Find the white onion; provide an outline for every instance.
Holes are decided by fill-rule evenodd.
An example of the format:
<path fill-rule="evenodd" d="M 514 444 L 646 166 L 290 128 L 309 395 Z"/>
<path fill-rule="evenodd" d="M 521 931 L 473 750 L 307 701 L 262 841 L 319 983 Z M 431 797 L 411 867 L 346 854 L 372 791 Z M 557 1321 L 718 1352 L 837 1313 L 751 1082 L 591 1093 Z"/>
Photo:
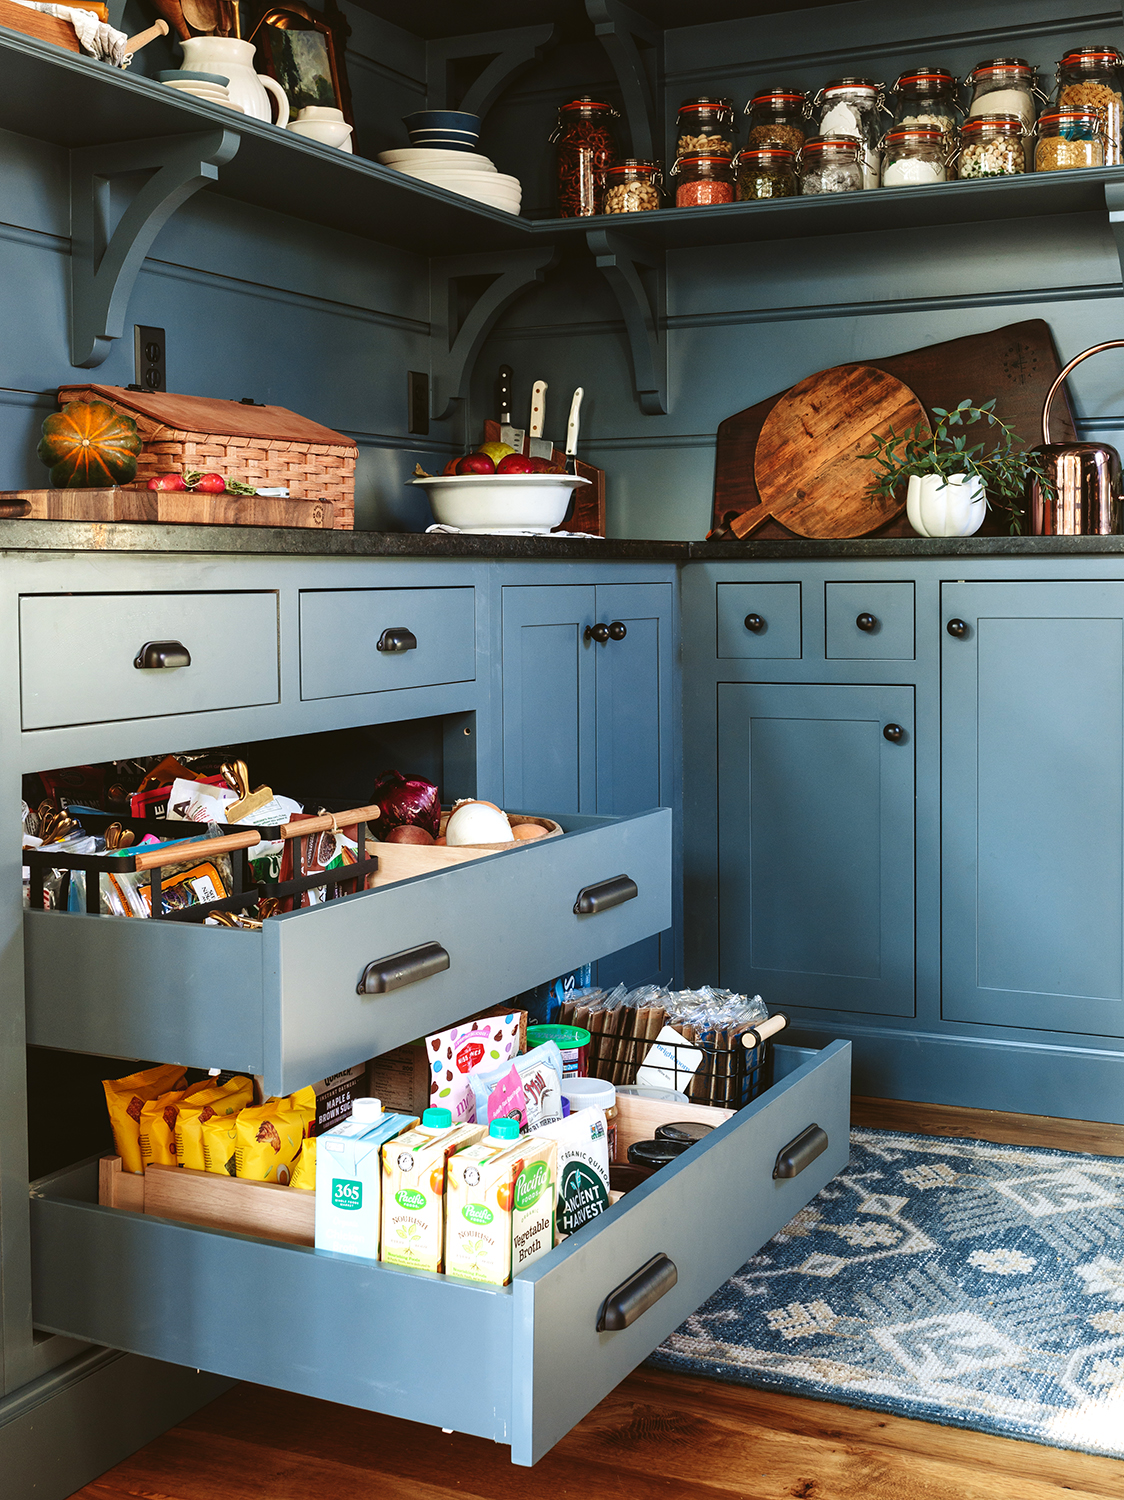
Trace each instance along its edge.
<path fill-rule="evenodd" d="M 514 842 L 514 836 L 505 813 L 486 803 L 477 801 L 467 801 L 457 805 L 448 819 L 445 830 L 446 844 L 452 846 Z"/>

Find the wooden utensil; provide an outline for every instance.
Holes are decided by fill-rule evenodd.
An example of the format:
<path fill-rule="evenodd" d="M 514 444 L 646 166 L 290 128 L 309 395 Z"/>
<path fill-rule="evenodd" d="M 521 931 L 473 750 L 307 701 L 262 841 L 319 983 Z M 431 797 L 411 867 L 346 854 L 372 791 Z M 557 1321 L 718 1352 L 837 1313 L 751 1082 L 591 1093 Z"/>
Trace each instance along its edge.
<path fill-rule="evenodd" d="M 216 34 L 220 21 L 220 11 L 219 0 L 180 0 L 184 18 L 195 31 L 205 34 Z"/>
<path fill-rule="evenodd" d="M 803 380 L 780 399 L 766 418 L 754 454 L 754 476 L 762 504 L 752 517 L 742 518 L 746 531 L 733 530 L 740 536 L 767 517 L 776 519 L 800 536 L 830 538 L 861 536 L 890 520 L 903 509 L 903 501 L 882 497 L 872 500 L 866 491 L 875 466 L 870 456 L 872 434 L 887 435 L 891 427 L 900 435 L 919 423 L 928 431 L 927 414 L 915 394 L 898 379 L 872 366 L 858 365 L 833 368 Z"/>
<path fill-rule="evenodd" d="M 180 0 L 149 0 L 151 7 L 157 14 L 167 21 L 177 36 L 182 40 L 190 39 L 192 33 L 186 22 Z"/>

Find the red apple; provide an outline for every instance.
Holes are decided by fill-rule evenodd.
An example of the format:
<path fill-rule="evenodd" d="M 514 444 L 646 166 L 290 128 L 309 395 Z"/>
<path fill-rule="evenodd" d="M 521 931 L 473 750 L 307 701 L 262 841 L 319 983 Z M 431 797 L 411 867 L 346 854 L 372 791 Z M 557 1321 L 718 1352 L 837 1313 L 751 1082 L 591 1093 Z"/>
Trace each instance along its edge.
<path fill-rule="evenodd" d="M 457 472 L 457 467 L 460 461 L 460 458 L 454 458 L 447 463 L 443 471 L 443 476 L 454 476 Z"/>
<path fill-rule="evenodd" d="M 541 457 L 531 457 L 525 460 L 529 467 L 526 471 L 537 474 L 541 473 L 552 472 L 553 466 L 551 461 Z"/>
<path fill-rule="evenodd" d="M 495 464 L 487 454 L 476 452 L 466 455 L 457 461 L 456 470 L 457 475 L 488 474 L 494 474 L 496 470 Z"/>
<path fill-rule="evenodd" d="M 518 454 L 512 453 L 503 458 L 495 471 L 502 475 L 511 474 L 526 474 L 536 472 L 533 465 L 536 461 Z"/>

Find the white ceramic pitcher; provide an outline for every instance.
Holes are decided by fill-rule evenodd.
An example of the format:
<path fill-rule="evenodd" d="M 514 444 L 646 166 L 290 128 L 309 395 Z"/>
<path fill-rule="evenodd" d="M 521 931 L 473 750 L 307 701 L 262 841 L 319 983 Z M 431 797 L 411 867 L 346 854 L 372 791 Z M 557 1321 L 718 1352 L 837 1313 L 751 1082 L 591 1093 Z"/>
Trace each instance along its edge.
<path fill-rule="evenodd" d="M 256 49 L 252 43 L 235 37 L 200 36 L 181 41 L 185 69 L 224 76 L 229 79 L 228 93 L 231 101 L 241 106 L 248 116 L 268 121 L 273 118 L 269 95 L 273 94 L 277 103 L 277 126 L 284 128 L 289 120 L 289 104 L 285 93 L 276 81 L 255 71 L 253 65 Z"/>

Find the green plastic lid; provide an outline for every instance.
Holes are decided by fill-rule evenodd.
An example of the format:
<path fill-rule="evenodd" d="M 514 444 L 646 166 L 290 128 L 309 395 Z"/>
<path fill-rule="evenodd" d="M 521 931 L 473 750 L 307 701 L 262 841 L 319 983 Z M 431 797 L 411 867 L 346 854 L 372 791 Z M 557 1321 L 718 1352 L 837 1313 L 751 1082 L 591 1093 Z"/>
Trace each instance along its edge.
<path fill-rule="evenodd" d="M 425 1110 L 422 1117 L 422 1125 L 431 1128 L 445 1128 L 452 1126 L 452 1115 L 450 1109 L 443 1107 L 430 1107 Z"/>
<path fill-rule="evenodd" d="M 491 1122 L 488 1133 L 490 1138 L 502 1140 L 517 1140 L 521 1132 L 518 1120 L 510 1118 L 497 1118 Z"/>
<path fill-rule="evenodd" d="M 540 1045 L 548 1041 L 554 1041 L 561 1050 L 587 1047 L 590 1042 L 590 1032 L 582 1028 L 559 1025 L 543 1025 L 527 1026 L 526 1036 L 529 1048 Z"/>

